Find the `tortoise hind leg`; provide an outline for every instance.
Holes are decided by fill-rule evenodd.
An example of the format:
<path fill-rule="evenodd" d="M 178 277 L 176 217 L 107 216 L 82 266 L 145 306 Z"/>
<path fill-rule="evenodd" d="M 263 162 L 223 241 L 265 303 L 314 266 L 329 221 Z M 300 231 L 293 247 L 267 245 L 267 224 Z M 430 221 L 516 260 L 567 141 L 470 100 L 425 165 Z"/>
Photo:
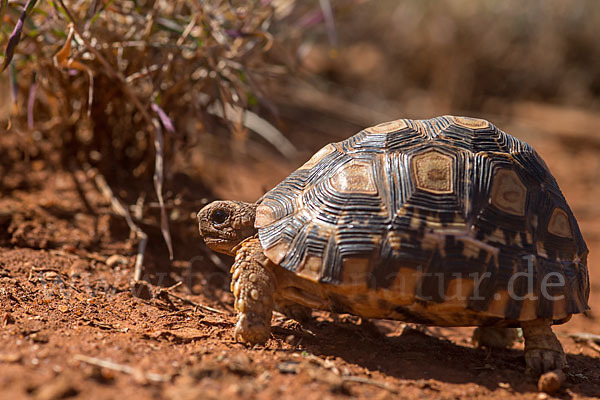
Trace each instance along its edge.
<path fill-rule="evenodd" d="M 477 347 L 498 348 L 510 348 L 518 338 L 517 328 L 510 328 L 491 326 L 482 326 L 475 329 L 473 333 L 472 340 L 473 344 Z"/>
<path fill-rule="evenodd" d="M 274 306 L 275 310 L 283 314 L 288 318 L 294 319 L 299 322 L 306 322 L 310 320 L 312 316 L 312 309 L 309 307 L 284 299 L 280 298 L 275 300 Z"/>
<path fill-rule="evenodd" d="M 566 358 L 562 347 L 558 339 L 551 329 L 551 321 L 547 319 L 538 319 L 520 323 L 525 341 L 525 357 L 527 370 L 538 375 L 549 371 L 558 369 L 561 370 L 567 366 Z"/>
<path fill-rule="evenodd" d="M 235 309 L 238 313 L 238 319 L 234 334 L 235 339 L 241 342 L 253 344 L 260 344 L 266 342 L 270 335 L 273 306 L 273 299 L 275 288 L 275 277 L 265 266 L 268 262 L 257 238 L 243 242 L 236 254 L 235 261 L 231 269 L 232 275 L 231 289 L 235 297 Z"/>

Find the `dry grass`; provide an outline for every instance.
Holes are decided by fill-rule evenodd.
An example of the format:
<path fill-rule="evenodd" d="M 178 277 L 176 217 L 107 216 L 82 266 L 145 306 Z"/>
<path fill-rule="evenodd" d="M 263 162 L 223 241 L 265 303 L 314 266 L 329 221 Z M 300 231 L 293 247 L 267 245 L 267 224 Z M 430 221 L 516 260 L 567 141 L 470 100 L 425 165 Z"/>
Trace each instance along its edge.
<path fill-rule="evenodd" d="M 265 52 L 270 48 L 273 38 L 269 31 L 277 18 L 275 6 L 259 1 L 159 1 L 89 1 L 27 2 L 35 6 L 27 14 L 21 38 L 9 67 L 14 105 L 11 121 L 14 131 L 34 133 L 32 146 L 43 142 L 59 153 L 61 162 L 89 163 L 107 174 L 116 165 L 126 169 L 132 177 L 142 177 L 153 172 L 155 143 L 160 137 L 156 126 L 167 128 L 164 144 L 166 156 L 172 155 L 175 138 L 181 142 L 210 130 L 206 109 L 227 104 L 243 108 L 255 105 L 263 97 L 260 82 L 267 75 L 281 72 L 281 68 L 266 61 Z M 6 11 L 0 34 L 0 43 L 11 53 L 9 38 L 16 36 L 12 30 L 23 13 L 23 6 L 17 2 L 4 2 Z M 241 121 L 225 120 L 236 134 L 243 136 Z"/>
<path fill-rule="evenodd" d="M 272 26 L 290 14 L 294 1 L 175 0 L 119 1 L 106 0 L 82 1 L 0 1 L 0 44 L 4 52 L 0 68 L 8 70 L 12 105 L 7 129 L 18 142 L 18 153 L 12 145 L 12 158 L 1 157 L 0 172 L 23 160 L 42 159 L 47 167 L 83 170 L 97 182 L 116 213 L 124 217 L 139 240 L 138 260 L 135 277 L 139 276 L 147 236 L 133 221 L 127 206 L 123 206 L 120 197 L 126 196 L 125 204 L 137 198 L 152 176 L 156 196 L 161 212 L 159 225 L 172 258 L 171 240 L 163 196 L 164 166 L 183 152 L 178 151 L 204 134 L 216 134 L 219 124 L 228 126 L 235 140 L 242 141 L 246 136 L 242 111 L 268 101 L 260 83 L 267 77 L 284 73 L 285 69 L 266 56 L 273 43 Z M 107 185 L 115 182 L 126 191 L 114 191 Z M 277 140 L 285 140 L 272 128 L 270 134 Z M 260 126 L 273 128 L 265 120 L 257 119 Z"/>

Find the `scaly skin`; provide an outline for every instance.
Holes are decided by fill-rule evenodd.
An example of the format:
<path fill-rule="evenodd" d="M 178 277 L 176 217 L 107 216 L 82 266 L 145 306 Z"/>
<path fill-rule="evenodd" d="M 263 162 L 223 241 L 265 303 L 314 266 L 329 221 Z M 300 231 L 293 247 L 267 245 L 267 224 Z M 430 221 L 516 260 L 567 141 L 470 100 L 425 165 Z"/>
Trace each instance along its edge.
<path fill-rule="evenodd" d="M 271 321 L 273 306 L 273 297 L 276 285 L 275 277 L 266 266 L 268 261 L 257 238 L 253 238 L 243 242 L 238 249 L 234 263 L 231 269 L 232 275 L 231 289 L 235 297 L 235 309 L 238 313 L 238 319 L 234 334 L 236 340 L 254 345 L 264 343 L 270 337 Z"/>

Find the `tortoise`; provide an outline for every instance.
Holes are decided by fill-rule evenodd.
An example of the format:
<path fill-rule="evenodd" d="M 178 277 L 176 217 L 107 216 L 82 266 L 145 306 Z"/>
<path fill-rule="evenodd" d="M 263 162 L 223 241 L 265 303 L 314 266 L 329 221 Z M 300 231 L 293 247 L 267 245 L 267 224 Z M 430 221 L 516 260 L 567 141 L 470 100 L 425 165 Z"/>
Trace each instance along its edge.
<path fill-rule="evenodd" d="M 238 318 L 234 335 L 238 341 L 254 344 L 265 342 L 269 336 L 273 305 L 284 310 L 320 309 L 370 318 L 392 319 L 437 326 L 472 326 L 500 328 L 522 327 L 527 370 L 538 374 L 567 366 L 563 350 L 550 325 L 567 322 L 572 315 L 589 309 L 588 251 L 575 218 L 545 162 L 530 145 L 500 130 L 486 120 L 454 116 L 444 116 L 426 120 L 401 119 L 372 126 L 341 142 L 326 145 L 255 204 L 235 201 L 216 201 L 204 207 L 198 214 L 200 233 L 207 245 L 215 251 L 235 256 L 231 284 Z"/>

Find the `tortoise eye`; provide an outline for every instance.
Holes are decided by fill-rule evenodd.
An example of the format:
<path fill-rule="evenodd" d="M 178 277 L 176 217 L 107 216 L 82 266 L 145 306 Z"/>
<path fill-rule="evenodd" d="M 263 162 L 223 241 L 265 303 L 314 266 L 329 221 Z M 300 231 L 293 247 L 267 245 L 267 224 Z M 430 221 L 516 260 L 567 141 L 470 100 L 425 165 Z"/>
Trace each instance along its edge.
<path fill-rule="evenodd" d="M 212 213 L 211 218 L 214 224 L 222 224 L 227 221 L 229 217 L 229 213 L 225 210 L 221 209 L 217 209 Z"/>

